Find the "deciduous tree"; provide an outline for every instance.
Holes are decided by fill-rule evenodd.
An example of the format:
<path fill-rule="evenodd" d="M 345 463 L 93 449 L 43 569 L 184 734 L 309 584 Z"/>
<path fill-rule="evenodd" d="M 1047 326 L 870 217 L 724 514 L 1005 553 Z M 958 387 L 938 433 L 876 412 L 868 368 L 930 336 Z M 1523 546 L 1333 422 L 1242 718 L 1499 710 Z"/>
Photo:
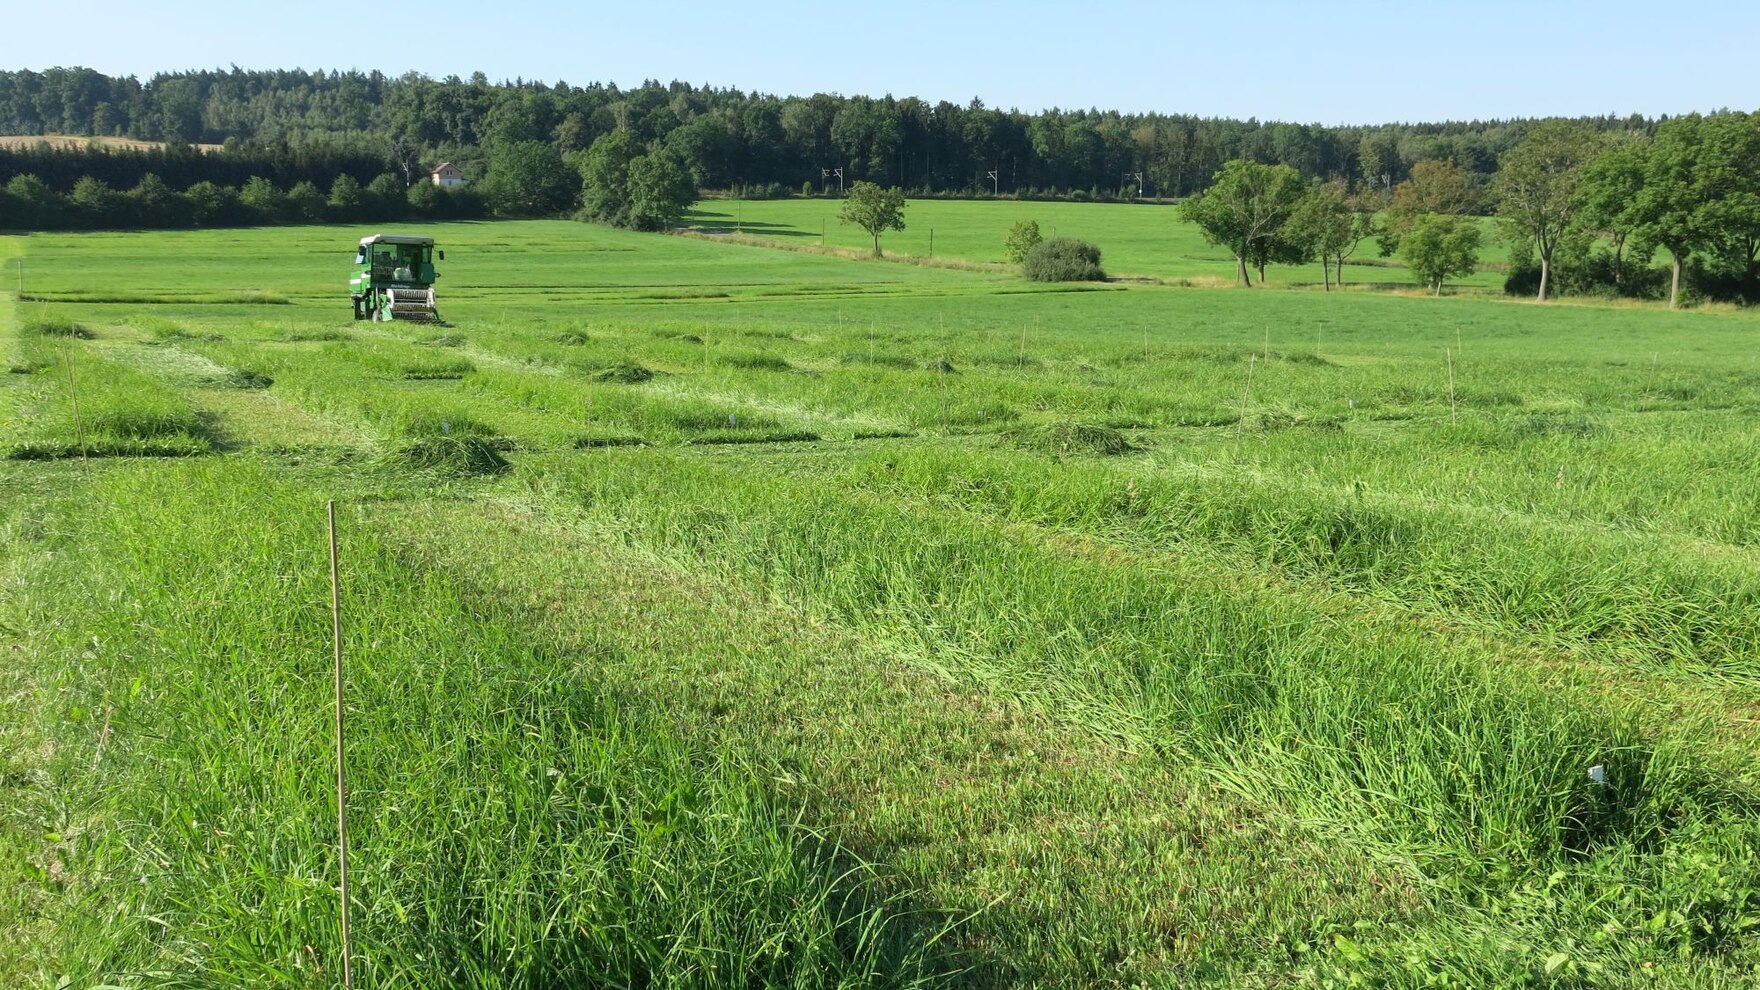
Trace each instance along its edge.
<path fill-rule="evenodd" d="M 1005 250 L 1008 261 L 1017 264 L 1022 262 L 1029 251 L 1043 240 L 1039 226 L 1035 220 L 1025 219 L 1016 222 L 1011 228 L 1005 242 Z"/>
<path fill-rule="evenodd" d="M 903 214 L 906 203 L 902 191 L 896 188 L 883 188 L 874 182 L 858 181 L 850 186 L 840 213 L 840 222 L 858 225 L 872 237 L 874 257 L 882 257 L 880 238 L 885 231 L 906 229 Z"/>
<path fill-rule="evenodd" d="M 1394 188 L 1386 219 L 1381 229 L 1380 244 L 1383 255 L 1390 255 L 1398 251 L 1401 239 L 1412 224 L 1421 218 L 1433 214 L 1448 216 L 1466 215 L 1477 210 L 1482 197 L 1471 177 L 1452 162 L 1444 159 L 1431 159 L 1415 163 L 1410 178 Z"/>
<path fill-rule="evenodd" d="M 629 226 L 639 230 L 663 230 L 676 226 L 685 211 L 697 199 L 697 187 L 692 178 L 675 156 L 667 152 L 657 151 L 636 158 L 630 163 L 628 175 L 629 210 Z"/>
<path fill-rule="evenodd" d="M 491 206 L 497 213 L 515 216 L 538 216 L 555 214 L 571 207 L 575 200 L 578 187 L 559 152 L 550 143 L 532 140 L 499 145 L 491 151 L 483 184 Z M 398 188 L 398 200 L 403 201 L 404 189 Z"/>
<path fill-rule="evenodd" d="M 1400 251 L 1414 275 L 1440 295 L 1443 284 L 1448 278 L 1469 275 L 1476 270 L 1481 234 L 1478 222 L 1474 218 L 1433 213 L 1423 215 L 1410 223 L 1402 239 Z"/>
<path fill-rule="evenodd" d="M 1371 231 L 1365 220 L 1371 215 L 1359 210 L 1349 194 L 1342 179 L 1312 187 L 1293 214 L 1283 239 L 1304 245 L 1306 257 L 1319 259 L 1323 266 L 1323 285 L 1330 292 L 1333 266 L 1337 265 L 1341 288 L 1343 261 Z"/>
<path fill-rule="evenodd" d="M 1537 301 L 1548 300 L 1554 252 L 1576 222 L 1581 202 L 1578 192 L 1586 165 L 1598 154 L 1603 144 L 1597 135 L 1580 126 L 1562 122 L 1545 122 L 1534 128 L 1521 142 L 1503 155 L 1492 188 L 1498 203 L 1498 211 L 1512 235 L 1531 241 L 1541 267 Z"/>
<path fill-rule="evenodd" d="M 628 187 L 630 163 L 644 152 L 641 145 L 628 131 L 618 130 L 601 136 L 577 162 L 582 181 L 582 213 L 589 219 L 616 225 L 626 225 L 630 199 Z"/>
<path fill-rule="evenodd" d="M 1696 174 L 1701 152 L 1701 116 L 1694 114 L 1672 119 L 1661 126 L 1646 158 L 1642 184 L 1632 212 L 1638 223 L 1637 231 L 1648 242 L 1669 251 L 1672 263 L 1669 309 L 1678 308 L 1683 268 L 1687 260 L 1705 238 L 1702 191 Z"/>
<path fill-rule="evenodd" d="M 1288 166 L 1238 160 L 1229 162 L 1217 173 L 1210 189 L 1187 200 L 1183 207 L 1185 217 L 1199 226 L 1210 243 L 1225 247 L 1233 252 L 1237 263 L 1237 276 L 1243 286 L 1252 286 L 1247 265 L 1256 258 L 1255 251 L 1278 235 L 1303 197 L 1305 190 L 1300 174 Z"/>
<path fill-rule="evenodd" d="M 1643 139 L 1630 139 L 1615 145 L 1585 166 L 1577 191 L 1580 209 L 1579 218 L 1586 229 L 1607 238 L 1613 246 L 1613 275 L 1616 289 L 1624 284 L 1624 267 L 1627 242 L 1640 223 L 1638 202 L 1643 183 L 1650 143 Z"/>

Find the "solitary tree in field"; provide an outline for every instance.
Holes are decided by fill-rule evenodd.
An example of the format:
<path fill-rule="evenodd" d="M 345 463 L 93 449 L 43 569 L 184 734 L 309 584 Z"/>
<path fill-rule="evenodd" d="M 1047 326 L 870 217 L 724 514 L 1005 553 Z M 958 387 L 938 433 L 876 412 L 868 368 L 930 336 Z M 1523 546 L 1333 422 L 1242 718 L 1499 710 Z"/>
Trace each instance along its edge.
<path fill-rule="evenodd" d="M 1299 172 L 1286 165 L 1268 165 L 1239 160 L 1226 163 L 1208 190 L 1187 200 L 1183 208 L 1185 217 L 1200 227 L 1209 242 L 1232 250 L 1237 262 L 1237 276 L 1243 286 L 1252 286 L 1247 264 L 1275 259 L 1266 247 L 1276 238 L 1304 196 L 1305 186 Z"/>
<path fill-rule="evenodd" d="M 1576 222 L 1581 204 L 1579 193 L 1585 167 L 1598 154 L 1602 143 L 1596 134 L 1580 126 L 1564 122 L 1550 122 L 1541 124 L 1501 158 L 1492 189 L 1498 201 L 1498 212 L 1513 235 L 1531 241 L 1541 264 L 1538 301 L 1548 300 L 1554 252 Z"/>
<path fill-rule="evenodd" d="M 1039 226 L 1035 220 L 1027 219 L 1018 221 L 1013 225 L 1005 241 L 1005 249 L 1008 261 L 1017 264 L 1021 263 L 1031 249 L 1043 240 Z"/>
<path fill-rule="evenodd" d="M 1402 238 L 1400 251 L 1414 275 L 1440 295 L 1443 284 L 1448 278 L 1470 275 L 1476 270 L 1481 234 L 1479 225 L 1473 218 L 1440 214 L 1427 214 L 1411 222 Z"/>
<path fill-rule="evenodd" d="M 850 186 L 840 214 L 840 222 L 856 224 L 871 235 L 873 242 L 873 256 L 881 257 L 880 237 L 886 230 L 905 230 L 903 211 L 906 204 L 902 191 L 895 188 L 884 189 L 873 182 L 859 181 Z"/>

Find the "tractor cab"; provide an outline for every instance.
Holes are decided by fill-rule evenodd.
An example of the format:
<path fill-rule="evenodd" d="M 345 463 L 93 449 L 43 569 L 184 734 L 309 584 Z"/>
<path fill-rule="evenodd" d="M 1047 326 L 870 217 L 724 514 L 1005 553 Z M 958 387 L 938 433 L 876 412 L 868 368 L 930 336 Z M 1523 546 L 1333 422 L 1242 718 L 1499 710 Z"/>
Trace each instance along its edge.
<path fill-rule="evenodd" d="M 432 238 L 407 235 L 377 234 L 360 240 L 355 259 L 356 271 L 350 282 L 354 318 L 384 321 L 403 320 L 422 322 L 440 322 L 433 285 L 439 276 L 434 267 L 435 259 L 444 260 L 444 251 L 436 252 Z"/>

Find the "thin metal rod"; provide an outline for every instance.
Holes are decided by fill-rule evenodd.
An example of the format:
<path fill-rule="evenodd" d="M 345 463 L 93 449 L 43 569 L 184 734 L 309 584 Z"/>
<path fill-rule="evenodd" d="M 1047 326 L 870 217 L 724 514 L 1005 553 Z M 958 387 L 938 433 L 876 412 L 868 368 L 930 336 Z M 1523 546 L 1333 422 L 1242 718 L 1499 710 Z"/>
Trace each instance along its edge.
<path fill-rule="evenodd" d="M 63 365 L 68 379 L 71 405 L 76 427 L 76 433 L 81 452 L 82 471 L 88 476 L 90 472 L 89 461 L 89 450 L 83 428 L 83 421 L 78 398 L 77 382 L 73 362 L 73 353 L 71 344 L 64 340 L 62 346 Z"/>
<path fill-rule="evenodd" d="M 348 852 L 346 806 L 344 695 L 344 678 L 335 500 L 328 500 L 327 506 L 333 635 L 335 706 L 336 780 L 340 892 L 340 912 L 343 984 L 345 988 L 352 988 L 352 947 L 350 931 L 350 902 L 347 857 Z"/>
<path fill-rule="evenodd" d="M 1236 441 L 1239 440 L 1244 430 L 1245 417 L 1250 399 L 1251 388 L 1258 355 L 1249 355 L 1249 371 L 1241 405 L 1240 415 L 1237 425 Z"/>
<path fill-rule="evenodd" d="M 1454 365 L 1452 352 L 1445 347 L 1445 358 L 1447 362 L 1448 370 L 1449 395 L 1451 407 L 1451 424 L 1457 422 L 1457 409 L 1455 387 Z"/>

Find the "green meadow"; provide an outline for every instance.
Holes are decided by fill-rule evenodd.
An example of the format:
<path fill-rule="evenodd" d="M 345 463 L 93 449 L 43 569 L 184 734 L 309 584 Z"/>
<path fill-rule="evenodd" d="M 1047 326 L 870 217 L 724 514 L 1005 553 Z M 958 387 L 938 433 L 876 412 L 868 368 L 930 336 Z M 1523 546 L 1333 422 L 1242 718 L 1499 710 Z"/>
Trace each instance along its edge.
<path fill-rule="evenodd" d="M 368 987 L 1746 987 L 1760 979 L 1760 429 L 1760 320 L 1745 312 L 1510 302 L 1478 290 L 1441 298 L 1317 288 L 1318 270 L 1274 270 L 1270 288 L 1211 288 L 1233 265 L 1160 206 L 916 202 L 881 262 L 815 248 L 828 201 L 699 204 L 699 236 L 643 235 L 560 221 L 439 224 L 443 326 L 351 322 L 345 285 L 358 228 L 332 227 L 0 237 L 0 904 L 0 985 L 57 987 L 341 986 L 326 500 L 338 504 L 346 681 L 354 982 Z M 994 261 L 1019 216 L 1099 243 L 1120 283 L 1032 285 Z M 1350 265 L 1346 282 L 1405 284 L 1403 269 Z M 860 233 L 831 221 L 828 248 L 860 248 Z"/>
<path fill-rule="evenodd" d="M 1043 237 L 1077 237 L 1101 247 L 1104 266 L 1110 276 L 1164 281 L 1202 287 L 1227 287 L 1235 283 L 1235 259 L 1226 249 L 1207 243 L 1198 227 L 1184 220 L 1176 206 L 1158 203 L 1079 203 L 1055 201 L 985 201 L 928 199 L 911 201 L 905 212 L 907 229 L 884 234 L 882 251 L 914 258 L 1000 266 L 1006 263 L 1004 244 L 1010 225 L 1023 219 L 1038 223 Z M 834 198 L 772 200 L 704 200 L 686 215 L 685 224 L 703 234 L 779 245 L 870 253 L 873 245 L 863 229 L 839 222 L 841 200 Z M 1374 238 L 1367 238 L 1346 263 L 1347 287 L 1420 290 L 1400 257 L 1381 258 Z M 1479 294 L 1501 293 L 1508 246 L 1494 221 L 1485 220 L 1481 270 L 1473 276 L 1450 283 L 1451 289 Z M 1266 274 L 1270 287 L 1322 287 L 1322 268 L 1317 264 L 1268 266 Z"/>

